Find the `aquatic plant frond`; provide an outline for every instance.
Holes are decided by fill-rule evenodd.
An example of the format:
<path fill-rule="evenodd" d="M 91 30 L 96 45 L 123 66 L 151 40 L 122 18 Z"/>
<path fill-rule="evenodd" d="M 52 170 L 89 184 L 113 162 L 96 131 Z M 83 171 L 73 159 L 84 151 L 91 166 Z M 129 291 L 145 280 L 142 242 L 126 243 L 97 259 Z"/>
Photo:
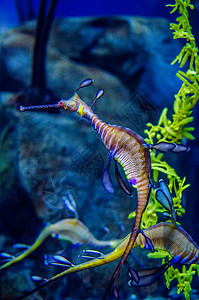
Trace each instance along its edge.
<path fill-rule="evenodd" d="M 198 50 L 189 20 L 189 9 L 194 9 L 194 5 L 190 4 L 190 0 L 175 0 L 176 3 L 165 5 L 172 8 L 171 13 L 178 11 L 179 15 L 175 23 L 170 24 L 170 28 L 173 32 L 173 38 L 176 39 L 180 38 L 187 41 L 180 52 L 176 57 L 171 64 L 178 62 L 180 64 L 180 68 L 184 67 L 185 70 L 179 70 L 176 75 L 181 80 L 182 84 L 178 92 L 175 96 L 172 118 L 168 119 L 168 108 L 164 108 L 161 114 L 157 125 L 153 125 L 152 123 L 148 123 L 145 133 L 148 137 L 144 140 L 148 143 L 161 142 L 179 143 L 184 139 L 192 140 L 196 137 L 190 132 L 194 132 L 194 126 L 188 125 L 194 121 L 194 119 L 192 115 L 193 109 L 199 98 L 199 61 Z M 185 183 L 186 178 L 181 179 L 177 174 L 174 168 L 170 167 L 168 163 L 163 160 L 163 155 L 151 151 L 151 162 L 154 181 L 157 182 L 161 173 L 163 173 L 167 176 L 169 189 L 173 194 L 173 201 L 175 210 L 178 216 L 185 212 L 185 211 L 181 204 L 182 196 L 183 191 L 191 185 Z M 192 278 L 195 273 L 193 264 L 187 271 L 185 265 L 182 272 L 170 266 L 165 274 L 168 289 L 172 280 L 177 279 L 178 294 L 182 291 L 184 294 L 186 299 L 190 299 L 191 285 Z M 158 218 L 157 213 L 163 213 L 164 210 L 155 199 L 155 195 L 154 190 L 152 190 L 149 203 L 143 215 L 141 228 L 147 228 L 147 227 L 157 223 Z M 157 252 L 160 257 L 164 257 L 165 253 Z M 133 217 L 133 213 L 128 216 Z M 157 254 L 149 254 L 154 256 Z M 166 263 L 164 259 L 162 263 Z"/>

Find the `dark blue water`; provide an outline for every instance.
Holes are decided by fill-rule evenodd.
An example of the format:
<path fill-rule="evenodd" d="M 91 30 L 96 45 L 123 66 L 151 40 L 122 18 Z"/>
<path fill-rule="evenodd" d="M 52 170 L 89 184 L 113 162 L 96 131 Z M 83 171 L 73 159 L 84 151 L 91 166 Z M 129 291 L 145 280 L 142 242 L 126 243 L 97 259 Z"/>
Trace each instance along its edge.
<path fill-rule="evenodd" d="M 82 1 L 72 1 L 58 0 L 58 1 L 55 13 L 55 17 L 80 16 L 88 16 L 111 15 L 134 15 L 139 16 L 162 17 L 171 18 L 170 13 L 169 15 L 170 8 L 165 8 L 165 1 L 153 0 L 144 0 L 134 1 L 130 0 L 118 1 L 111 1 L 103 0 L 94 2 L 90 0 Z M 6 0 L 1 0 L 0 21 L 0 27 L 1 31 L 5 29 L 16 25 L 20 23 L 20 19 L 18 13 L 17 14 L 16 1 L 20 4 L 23 14 L 24 20 L 28 19 L 28 5 L 26 0 L 22 1 Z M 39 5 L 40 1 L 39 0 L 35 1 L 31 1 L 33 6 L 34 16 L 36 17 L 38 13 Z"/>

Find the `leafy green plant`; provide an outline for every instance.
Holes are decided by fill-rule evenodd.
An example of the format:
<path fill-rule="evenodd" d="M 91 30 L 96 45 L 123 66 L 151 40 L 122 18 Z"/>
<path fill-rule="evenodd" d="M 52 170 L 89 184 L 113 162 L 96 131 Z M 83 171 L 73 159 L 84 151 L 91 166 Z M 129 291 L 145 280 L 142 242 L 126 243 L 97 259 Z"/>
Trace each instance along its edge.
<path fill-rule="evenodd" d="M 145 132 L 147 135 L 146 142 L 152 144 L 159 142 L 166 142 L 179 143 L 183 140 L 187 139 L 194 140 L 194 135 L 190 132 L 194 131 L 194 127 L 189 125 L 193 121 L 192 110 L 197 102 L 199 97 L 199 60 L 198 51 L 189 21 L 189 16 L 188 9 L 194 9 L 194 5 L 190 4 L 190 0 L 175 0 L 175 4 L 166 5 L 172 8 L 171 14 L 179 10 L 180 17 L 176 18 L 176 23 L 171 23 L 170 28 L 173 32 L 173 38 L 176 39 L 180 38 L 185 40 L 185 44 L 180 52 L 171 64 L 178 62 L 181 68 L 186 66 L 186 71 L 179 70 L 176 75 L 183 82 L 178 92 L 175 96 L 173 107 L 172 119 L 168 119 L 168 108 L 164 108 L 161 114 L 157 125 L 153 125 L 152 123 L 148 123 Z M 186 212 L 181 206 L 182 192 L 191 185 L 185 184 L 186 176 L 182 179 L 178 176 L 176 172 L 164 159 L 163 154 L 158 154 L 151 150 L 151 161 L 153 176 L 153 180 L 157 183 L 159 176 L 159 172 L 163 173 L 167 176 L 169 189 L 173 196 L 174 207 L 178 216 Z M 193 264 L 187 269 L 184 264 L 181 272 L 172 266 L 165 272 L 166 284 L 169 289 L 170 282 L 177 278 L 177 293 L 183 292 L 186 299 L 190 299 L 191 283 L 194 274 L 199 271 L 198 266 Z M 158 219 L 157 213 L 164 212 L 164 208 L 156 201 L 154 189 L 151 194 L 150 201 L 143 215 L 142 222 L 142 228 L 146 228 L 157 223 Z M 150 255 L 150 257 L 159 258 L 169 255 L 159 251 Z M 128 216 L 130 218 L 135 216 L 135 211 Z"/>

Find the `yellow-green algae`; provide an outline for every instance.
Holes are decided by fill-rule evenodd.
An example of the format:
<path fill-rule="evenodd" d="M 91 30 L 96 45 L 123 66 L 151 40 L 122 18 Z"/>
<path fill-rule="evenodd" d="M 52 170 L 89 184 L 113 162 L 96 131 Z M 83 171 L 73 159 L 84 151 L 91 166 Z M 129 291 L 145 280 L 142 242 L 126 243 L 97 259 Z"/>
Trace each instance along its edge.
<path fill-rule="evenodd" d="M 175 0 L 175 4 L 171 4 L 165 5 L 172 7 L 172 12 L 179 11 L 180 16 L 176 19 L 176 23 L 171 23 L 170 28 L 173 32 L 173 38 L 176 39 L 180 38 L 185 40 L 185 44 L 180 52 L 171 64 L 178 62 L 181 68 L 186 66 L 186 71 L 178 70 L 176 75 L 183 82 L 178 92 L 175 96 L 173 107 L 173 112 L 171 121 L 167 116 L 168 112 L 168 108 L 164 108 L 161 114 L 157 125 L 153 125 L 152 123 L 148 123 L 145 132 L 147 134 L 146 143 L 153 144 L 159 142 L 166 142 L 177 143 L 186 142 L 186 139 L 193 140 L 195 136 L 190 132 L 194 131 L 194 127 L 189 125 L 193 121 L 192 110 L 197 102 L 199 97 L 199 61 L 198 50 L 189 20 L 189 16 L 188 9 L 195 9 L 189 0 Z M 191 184 L 185 184 L 186 176 L 182 179 L 177 174 L 175 170 L 165 161 L 162 154 L 158 154 L 151 150 L 151 163 L 153 176 L 153 180 L 157 183 L 159 176 L 159 172 L 163 173 L 167 176 L 169 184 L 168 184 L 170 192 L 174 195 L 173 200 L 175 210 L 179 216 L 186 211 L 181 206 L 182 192 Z M 182 271 L 172 266 L 165 272 L 166 286 L 170 289 L 170 284 L 175 278 L 177 281 L 177 294 L 183 292 L 186 299 L 190 299 L 191 285 L 192 279 L 196 272 L 199 276 L 199 266 L 195 264 L 191 264 L 188 268 L 183 264 Z M 155 200 L 155 191 L 152 190 L 150 200 L 142 219 L 142 228 L 144 229 L 157 223 L 158 219 L 157 212 L 164 212 L 164 208 Z M 163 258 L 163 263 L 165 263 L 165 256 L 169 256 L 169 253 L 161 251 L 149 254 L 149 257 L 158 258 Z M 135 216 L 135 211 L 128 216 L 130 218 Z"/>

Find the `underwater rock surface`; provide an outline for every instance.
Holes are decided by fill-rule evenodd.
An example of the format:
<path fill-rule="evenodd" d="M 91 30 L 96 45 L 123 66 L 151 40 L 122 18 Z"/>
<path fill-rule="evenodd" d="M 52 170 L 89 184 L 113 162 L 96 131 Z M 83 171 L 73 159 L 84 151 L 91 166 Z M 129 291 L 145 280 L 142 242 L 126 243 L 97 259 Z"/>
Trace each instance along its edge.
<path fill-rule="evenodd" d="M 138 90 L 153 104 L 160 106 L 169 101 L 173 101 L 173 95 L 178 88 L 179 82 L 175 76 L 176 71 L 175 66 L 170 66 L 170 63 L 179 51 L 179 41 L 173 41 L 171 33 L 169 29 L 169 23 L 166 19 L 150 18 L 126 17 L 108 17 L 106 18 L 77 18 L 61 19 L 55 20 L 51 32 L 47 52 L 47 87 L 53 91 L 56 98 L 67 97 L 67 92 L 70 96 L 76 88 L 78 83 L 86 77 L 91 77 L 95 74 L 94 78 L 97 84 L 104 88 L 108 89 L 97 76 L 96 72 L 103 69 L 115 75 L 127 86 L 131 93 Z M 15 92 L 30 85 L 31 75 L 31 64 L 32 52 L 34 44 L 35 28 L 35 22 L 30 22 L 25 25 L 9 31 L 1 37 L 0 46 L 0 89 L 4 91 L 10 91 Z M 121 87 L 118 85 L 118 91 Z"/>
<path fill-rule="evenodd" d="M 7 100 L 2 100 L 0 111 L 0 139 L 1 143 L 0 162 L 0 201 L 2 215 L 0 224 L 3 234 L 0 247 L 4 252 L 13 253 L 12 244 L 20 242 L 31 244 L 47 222 L 53 223 L 65 218 L 74 217 L 74 213 L 69 210 L 62 198 L 67 192 L 72 194 L 76 202 L 79 219 L 85 223 L 93 234 L 99 239 L 107 239 L 121 238 L 130 232 L 133 220 L 128 220 L 128 214 L 136 208 L 137 198 L 136 191 L 131 198 L 127 196 L 119 188 L 114 177 L 114 173 L 111 169 L 116 194 L 110 195 L 102 188 L 101 175 L 109 156 L 96 133 L 89 123 L 72 114 L 62 111 L 57 113 L 37 112 L 19 112 L 16 108 L 9 105 Z M 92 103 L 97 90 L 101 88 L 105 89 L 105 94 L 96 105 L 95 112 L 106 122 L 128 127 L 142 135 L 146 123 L 159 117 L 159 109 L 167 103 L 168 107 L 173 101 L 173 94 L 177 91 L 179 82 L 175 76 L 176 70 L 170 63 L 178 52 L 180 45 L 173 41 L 167 20 L 129 17 L 112 18 L 84 18 L 55 20 L 48 44 L 46 69 L 47 73 L 47 88 L 53 91 L 55 103 L 61 98 L 70 98 L 81 81 L 89 77 L 94 79 L 94 85 L 79 92 L 82 98 L 88 103 Z M 32 59 L 35 31 L 35 22 L 31 22 L 8 32 L 0 39 L 0 91 L 16 93 L 31 85 Z M 43 266 L 43 255 L 47 253 L 64 252 L 65 256 L 72 261 L 81 262 L 77 256 L 85 247 L 74 249 L 66 242 L 49 239 L 32 256 L 6 270 L 2 277 L 3 289 L 2 294 L 5 299 L 15 299 L 22 290 L 34 288 L 30 276 L 35 275 L 50 277 L 61 271 L 58 267 Z M 55 292 L 57 299 L 101 299 L 105 288 L 116 265 L 115 263 L 69 276 L 42 291 L 37 299 L 54 299 Z M 124 299 L 131 299 L 131 294 L 138 293 L 138 299 L 143 299 L 148 295 L 169 294 L 164 285 L 157 283 L 144 290 L 128 289 L 128 272 L 124 267 L 117 283 L 117 289 Z M 140 262 L 144 264 L 147 259 L 146 252 L 133 251 L 140 261 L 131 263 L 138 268 Z M 106 252 L 111 249 L 99 249 Z"/>

